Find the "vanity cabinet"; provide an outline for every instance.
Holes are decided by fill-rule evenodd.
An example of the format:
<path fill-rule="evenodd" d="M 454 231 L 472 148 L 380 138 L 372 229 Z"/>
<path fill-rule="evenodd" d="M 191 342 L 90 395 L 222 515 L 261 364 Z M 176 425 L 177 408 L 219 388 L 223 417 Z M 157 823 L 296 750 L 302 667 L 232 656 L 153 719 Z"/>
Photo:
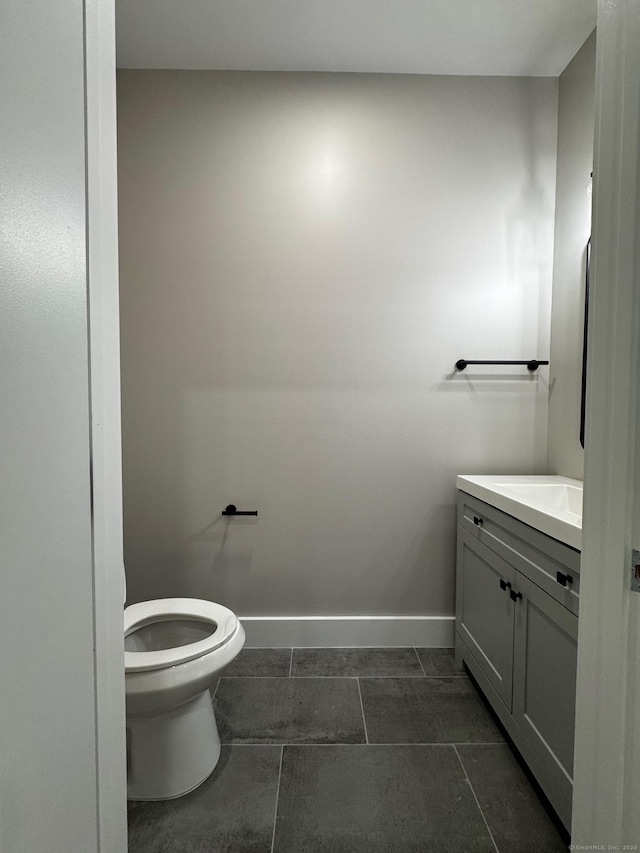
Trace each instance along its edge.
<path fill-rule="evenodd" d="M 571 811 L 580 566 L 580 553 L 470 495 L 459 491 L 456 602 L 456 658 L 466 664 L 567 828 L 570 824 Z"/>

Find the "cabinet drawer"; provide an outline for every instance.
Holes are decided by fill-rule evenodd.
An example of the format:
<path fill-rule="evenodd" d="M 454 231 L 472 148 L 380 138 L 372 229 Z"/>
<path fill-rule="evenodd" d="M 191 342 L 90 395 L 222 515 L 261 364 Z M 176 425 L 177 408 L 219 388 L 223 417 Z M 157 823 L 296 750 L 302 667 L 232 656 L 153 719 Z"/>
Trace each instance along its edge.
<path fill-rule="evenodd" d="M 580 552 L 542 533 L 478 499 L 460 491 L 458 501 L 458 523 L 462 528 L 480 541 L 495 553 L 511 564 L 561 604 L 577 615 L 579 607 L 580 569 Z"/>

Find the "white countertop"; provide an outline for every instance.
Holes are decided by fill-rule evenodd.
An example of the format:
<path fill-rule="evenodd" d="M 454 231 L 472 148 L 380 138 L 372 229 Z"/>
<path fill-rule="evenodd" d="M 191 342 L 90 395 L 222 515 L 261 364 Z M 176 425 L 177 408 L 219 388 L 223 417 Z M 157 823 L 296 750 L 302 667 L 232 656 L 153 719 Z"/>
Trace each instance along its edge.
<path fill-rule="evenodd" d="M 555 475 L 458 475 L 457 488 L 503 511 L 534 528 L 576 549 L 581 550 L 582 504 L 583 481 Z"/>

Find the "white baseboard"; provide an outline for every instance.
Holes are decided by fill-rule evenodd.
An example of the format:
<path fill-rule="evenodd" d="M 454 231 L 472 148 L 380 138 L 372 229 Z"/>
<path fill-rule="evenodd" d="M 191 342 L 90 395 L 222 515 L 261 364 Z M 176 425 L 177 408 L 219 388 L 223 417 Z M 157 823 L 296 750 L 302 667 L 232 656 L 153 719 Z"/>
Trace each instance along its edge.
<path fill-rule="evenodd" d="M 384 617 L 365 616 L 333 617 L 314 616 L 310 617 L 275 617 L 239 616 L 246 633 L 246 647 L 255 648 L 300 647 L 419 647 L 445 648 L 453 647 L 455 618 L 422 616 Z"/>

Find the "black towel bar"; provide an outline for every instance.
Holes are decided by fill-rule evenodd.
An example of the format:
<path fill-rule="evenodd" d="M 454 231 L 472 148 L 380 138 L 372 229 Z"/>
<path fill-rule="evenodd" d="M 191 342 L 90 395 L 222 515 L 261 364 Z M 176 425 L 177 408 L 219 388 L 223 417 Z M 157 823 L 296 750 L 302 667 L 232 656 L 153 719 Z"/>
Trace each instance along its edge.
<path fill-rule="evenodd" d="M 536 371 L 540 365 L 549 365 L 549 360 L 469 360 L 461 359 L 456 362 L 456 368 L 459 372 L 463 370 L 469 365 L 526 365 L 529 371 Z"/>

